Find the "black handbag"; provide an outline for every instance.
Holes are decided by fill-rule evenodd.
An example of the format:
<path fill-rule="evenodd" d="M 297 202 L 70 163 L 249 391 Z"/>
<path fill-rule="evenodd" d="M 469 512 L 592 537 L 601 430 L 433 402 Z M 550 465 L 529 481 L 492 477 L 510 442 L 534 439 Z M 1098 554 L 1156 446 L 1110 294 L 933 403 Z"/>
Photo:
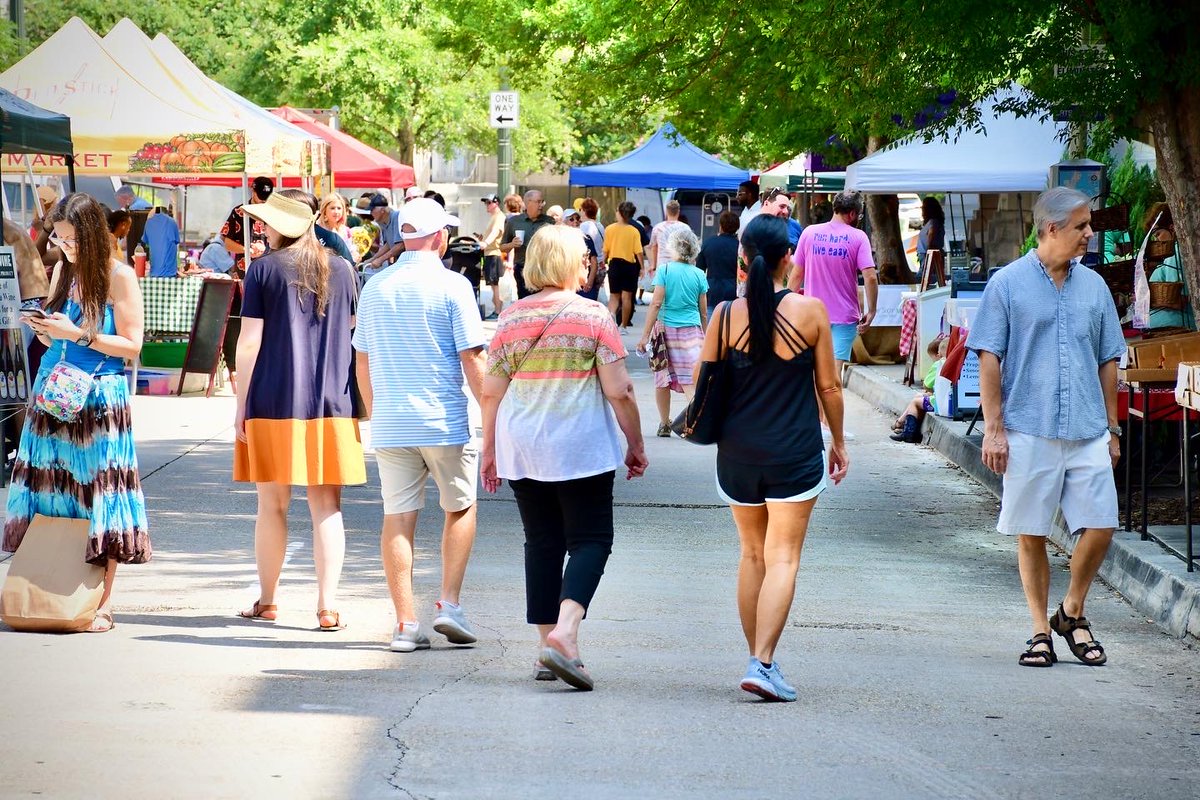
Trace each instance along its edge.
<path fill-rule="evenodd" d="M 716 360 L 701 363 L 693 397 L 687 407 L 676 417 L 671 426 L 673 432 L 685 440 L 701 445 L 716 444 L 721 437 L 721 428 L 727 411 L 732 388 L 732 368 L 728 361 L 726 349 L 730 328 L 730 302 L 726 302 L 719 311 L 717 353 Z"/>

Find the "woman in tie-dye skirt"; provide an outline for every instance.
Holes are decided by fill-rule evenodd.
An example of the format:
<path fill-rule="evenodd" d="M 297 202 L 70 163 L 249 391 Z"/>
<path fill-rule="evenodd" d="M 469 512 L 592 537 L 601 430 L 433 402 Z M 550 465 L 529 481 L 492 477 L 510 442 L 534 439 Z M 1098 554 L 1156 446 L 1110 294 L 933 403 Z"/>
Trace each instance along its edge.
<path fill-rule="evenodd" d="M 21 315 L 48 348 L 30 395 L 36 399 L 49 373 L 63 360 L 95 376 L 81 412 L 63 422 L 29 402 L 8 494 L 3 550 L 16 551 L 36 514 L 91 520 L 87 550 L 79 557 L 105 567 L 104 593 L 89 632 L 105 632 L 113 627 L 110 601 L 117 563 L 144 563 L 151 555 L 144 497 L 140 487 L 124 361 L 140 353 L 143 334 L 143 306 L 138 282 L 131 267 L 113 259 L 106 220 L 101 206 L 87 194 L 73 194 L 54 212 L 52 241 L 63 250 L 64 258 L 55 268 L 46 305 L 47 318 Z"/>

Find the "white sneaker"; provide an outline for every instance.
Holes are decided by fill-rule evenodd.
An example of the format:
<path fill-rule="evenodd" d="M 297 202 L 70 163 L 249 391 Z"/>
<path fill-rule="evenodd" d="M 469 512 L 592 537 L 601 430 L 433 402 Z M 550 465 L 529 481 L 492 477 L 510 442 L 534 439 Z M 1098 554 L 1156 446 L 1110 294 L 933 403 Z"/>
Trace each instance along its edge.
<path fill-rule="evenodd" d="M 418 650 L 430 648 L 430 640 L 420 629 L 419 623 L 399 623 L 396 627 L 390 647 L 393 652 L 412 652 Z"/>
<path fill-rule="evenodd" d="M 474 644 L 477 638 L 467 621 L 461 606 L 453 607 L 439 600 L 436 604 L 437 615 L 432 626 L 436 632 L 446 637 L 450 643 L 458 645 Z"/>

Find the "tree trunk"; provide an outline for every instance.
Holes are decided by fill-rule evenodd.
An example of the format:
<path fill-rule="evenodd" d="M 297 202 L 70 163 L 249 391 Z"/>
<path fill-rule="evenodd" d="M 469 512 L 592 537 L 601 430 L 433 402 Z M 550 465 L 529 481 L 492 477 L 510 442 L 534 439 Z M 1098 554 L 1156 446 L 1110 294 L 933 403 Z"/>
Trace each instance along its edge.
<path fill-rule="evenodd" d="M 397 146 L 398 160 L 402 163 L 408 165 L 415 165 L 415 136 L 414 132 L 410 126 L 407 126 L 393 133 Z"/>
<path fill-rule="evenodd" d="M 1181 270 L 1186 284 L 1193 313 L 1200 319 L 1200 93 L 1193 88 L 1169 90 L 1158 103 L 1148 104 L 1145 111 L 1157 151 L 1157 173 L 1171 211 L 1182 261 Z"/>
<path fill-rule="evenodd" d="M 913 283 L 916 279 L 908 265 L 905 255 L 898 213 L 898 197 L 894 194 L 885 195 L 873 194 L 866 196 L 866 207 L 871 225 L 870 237 L 881 284 L 892 283 Z M 868 139 L 867 154 L 873 153 L 888 142 L 884 137 L 873 136 Z"/>

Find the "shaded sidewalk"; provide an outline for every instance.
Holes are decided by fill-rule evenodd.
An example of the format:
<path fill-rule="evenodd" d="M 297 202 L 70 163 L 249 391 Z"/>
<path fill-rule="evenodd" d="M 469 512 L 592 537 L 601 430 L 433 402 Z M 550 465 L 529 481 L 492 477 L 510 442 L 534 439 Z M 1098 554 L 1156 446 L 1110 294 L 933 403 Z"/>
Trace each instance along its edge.
<path fill-rule="evenodd" d="M 1185 563 L 1153 541 L 1143 541 L 1138 531 L 1126 532 L 1118 527 L 1109 553 L 1100 570 L 1101 578 L 1120 593 L 1137 609 L 1172 635 L 1200 637 L 1200 572 L 1187 572 Z M 999 499 L 1002 487 L 1001 478 L 986 468 L 981 461 L 982 421 L 967 435 L 969 421 L 960 422 L 931 414 L 926 416 L 923 428 L 923 442 L 937 450 Z M 903 365 L 870 366 L 854 365 L 848 371 L 847 388 L 880 410 L 898 415 L 907 407 L 917 389 L 902 385 Z M 1069 554 L 1074 544 L 1059 513 L 1056 517 L 1055 529 L 1050 539 Z"/>

